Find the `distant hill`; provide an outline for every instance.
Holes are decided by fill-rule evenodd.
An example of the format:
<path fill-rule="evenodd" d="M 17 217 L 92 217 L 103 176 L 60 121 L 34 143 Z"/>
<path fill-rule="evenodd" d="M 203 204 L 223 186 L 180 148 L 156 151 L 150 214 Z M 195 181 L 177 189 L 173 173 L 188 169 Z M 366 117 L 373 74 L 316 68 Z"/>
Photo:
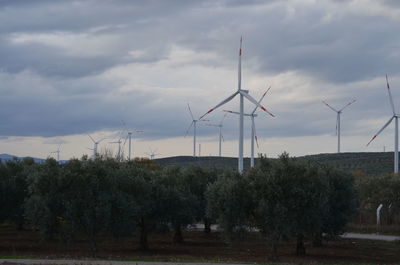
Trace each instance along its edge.
<path fill-rule="evenodd" d="M 0 158 L 2 161 L 6 161 L 14 159 L 22 160 L 23 159 L 27 157 L 19 157 L 7 154 L 0 154 Z M 31 157 L 36 163 L 43 163 L 46 159 Z"/>
<path fill-rule="evenodd" d="M 361 171 L 370 174 L 380 174 L 393 172 L 393 152 L 360 152 L 356 153 L 339 153 L 310 155 L 297 157 L 295 159 L 316 161 L 314 162 L 331 165 L 343 171 L 350 173 L 354 171 Z M 177 156 L 175 157 L 171 157 L 155 159 L 156 162 L 164 166 L 170 166 L 174 165 L 183 167 L 187 167 L 191 165 L 197 165 L 203 167 L 222 167 L 236 169 L 238 161 L 237 158 L 229 157 L 215 157 L 209 156 L 203 157 L 181 156 Z M 249 167 L 250 162 L 250 158 L 244 158 L 244 167 L 245 169 Z M 256 158 L 255 163 L 257 164 L 258 160 Z"/>

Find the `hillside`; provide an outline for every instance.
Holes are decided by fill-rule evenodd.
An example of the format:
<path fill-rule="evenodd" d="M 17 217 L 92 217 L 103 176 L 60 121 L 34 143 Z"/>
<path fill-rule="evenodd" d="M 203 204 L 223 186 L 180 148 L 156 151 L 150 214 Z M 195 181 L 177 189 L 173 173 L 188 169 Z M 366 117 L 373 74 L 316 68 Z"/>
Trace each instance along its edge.
<path fill-rule="evenodd" d="M 362 171 L 368 174 L 376 174 L 389 173 L 393 172 L 393 152 L 360 152 L 356 153 L 339 153 L 310 155 L 297 157 L 295 159 L 310 160 L 320 163 L 331 165 L 339 169 L 350 173 L 354 171 Z M 198 165 L 202 167 L 222 167 L 237 169 L 237 158 L 229 157 L 212 157 L 208 156 L 204 157 L 180 156 L 173 157 L 155 159 L 156 162 L 164 166 L 171 166 L 173 165 L 185 167 L 192 165 Z M 248 169 L 250 162 L 250 158 L 244 158 L 244 167 Z M 255 162 L 257 164 L 257 158 Z"/>

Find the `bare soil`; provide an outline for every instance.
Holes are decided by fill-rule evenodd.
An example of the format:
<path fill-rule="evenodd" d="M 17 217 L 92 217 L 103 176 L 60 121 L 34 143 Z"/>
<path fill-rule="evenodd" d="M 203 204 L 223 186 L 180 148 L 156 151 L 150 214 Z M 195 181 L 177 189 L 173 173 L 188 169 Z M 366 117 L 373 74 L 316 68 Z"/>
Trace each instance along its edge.
<path fill-rule="evenodd" d="M 149 238 L 149 245 L 151 249 L 147 251 L 139 250 L 138 237 L 127 238 L 116 240 L 109 237 L 99 237 L 97 258 L 103 259 L 126 260 L 178 261 L 243 262 L 249 262 L 268 263 L 269 246 L 266 240 L 256 234 L 250 234 L 243 239 L 228 244 L 221 240 L 219 233 L 213 232 L 208 235 L 200 231 L 184 231 L 185 242 L 181 244 L 172 244 L 172 234 L 168 233 L 158 234 L 151 234 Z M 400 243 L 365 240 L 341 239 L 324 241 L 324 247 L 316 248 L 306 243 L 306 256 L 302 257 L 295 256 L 295 242 L 286 242 L 279 246 L 278 250 L 280 257 L 280 262 L 300 264 L 380 264 L 400 264 Z M 41 240 L 39 234 L 30 230 L 17 230 L 13 227 L 0 227 L 0 256 L 4 258 L 9 257 L 59 259 L 79 259 L 91 257 L 89 243 L 84 239 L 79 239 L 67 244 L 57 241 L 47 241 Z"/>

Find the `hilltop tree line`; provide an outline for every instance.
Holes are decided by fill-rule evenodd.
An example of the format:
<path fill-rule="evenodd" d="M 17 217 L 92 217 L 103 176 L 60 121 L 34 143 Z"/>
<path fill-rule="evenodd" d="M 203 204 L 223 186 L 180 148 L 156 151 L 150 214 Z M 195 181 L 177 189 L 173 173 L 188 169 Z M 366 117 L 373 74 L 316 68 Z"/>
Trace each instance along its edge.
<path fill-rule="evenodd" d="M 103 234 L 117 238 L 137 236 L 141 248 L 147 249 L 152 245 L 148 241 L 148 235 L 156 231 L 173 231 L 173 241 L 179 243 L 184 241 L 184 231 L 189 225 L 203 223 L 205 233 L 211 233 L 211 224 L 218 224 L 222 236 L 228 242 L 244 236 L 251 231 L 257 231 L 269 244 L 270 250 L 266 251 L 273 260 L 277 258 L 279 244 L 284 241 L 293 239 L 297 241 L 296 252 L 300 255 L 305 254 L 304 241 L 311 240 L 316 246 L 322 243 L 322 236 L 333 237 L 343 232 L 347 223 L 356 214 L 360 204 L 359 195 L 369 199 L 368 203 L 373 205 L 373 192 L 368 191 L 370 183 L 365 184 L 362 191 L 356 186 L 352 176 L 325 165 L 292 159 L 285 153 L 276 160 L 261 158 L 257 166 L 241 174 L 231 170 L 212 168 L 206 169 L 194 166 L 188 168 L 170 167 L 161 167 L 147 159 L 121 162 L 112 159 L 99 157 L 93 160 L 85 158 L 73 159 L 63 164 L 59 164 L 52 158 L 41 164 L 34 163 L 32 159 L 13 160 L 0 163 L 0 221 L 14 224 L 19 228 L 29 228 L 39 232 L 43 239 L 70 242 L 80 236 L 87 237 L 93 256 L 97 251 L 98 238 Z M 396 198 L 391 198 L 393 209 L 397 209 Z"/>

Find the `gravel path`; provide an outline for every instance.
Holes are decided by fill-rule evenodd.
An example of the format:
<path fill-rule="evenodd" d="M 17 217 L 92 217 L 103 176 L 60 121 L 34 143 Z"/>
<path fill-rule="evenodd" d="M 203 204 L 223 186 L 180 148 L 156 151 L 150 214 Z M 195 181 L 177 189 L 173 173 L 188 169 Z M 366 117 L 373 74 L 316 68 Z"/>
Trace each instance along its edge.
<path fill-rule="evenodd" d="M 350 233 L 346 233 L 340 236 L 343 238 L 347 238 L 362 239 L 374 240 L 387 241 L 398 241 L 400 240 L 400 236 L 387 235 L 373 234 L 366 234 Z"/>

